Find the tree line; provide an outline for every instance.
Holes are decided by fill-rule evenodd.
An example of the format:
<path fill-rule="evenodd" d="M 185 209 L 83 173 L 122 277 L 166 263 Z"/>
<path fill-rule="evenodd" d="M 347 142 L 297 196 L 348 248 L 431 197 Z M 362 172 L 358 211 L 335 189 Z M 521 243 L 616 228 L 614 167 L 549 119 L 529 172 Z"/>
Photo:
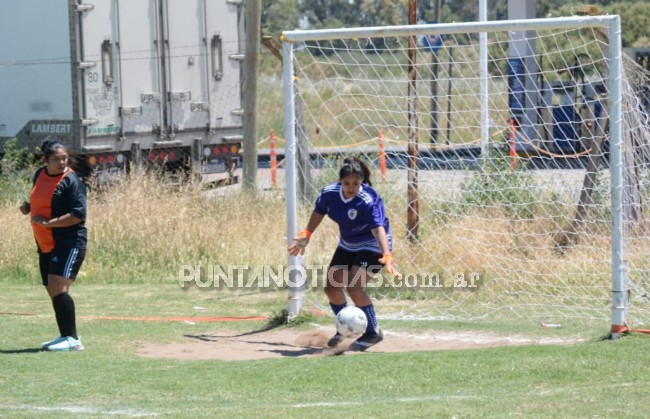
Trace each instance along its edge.
<path fill-rule="evenodd" d="M 408 23 L 408 0 L 262 0 L 262 34 L 278 37 L 283 30 L 333 28 L 367 26 L 402 25 Z M 597 0 L 588 4 L 596 6 L 602 14 L 617 14 L 621 16 L 623 32 L 623 47 L 650 47 L 650 8 L 647 0 L 627 1 L 605 0 Z M 478 20 L 479 0 L 441 0 L 440 22 L 465 22 Z M 554 17 L 574 15 L 579 7 L 585 3 L 563 0 L 536 0 L 536 17 Z M 507 0 L 488 0 L 488 20 L 507 20 Z M 422 22 L 433 21 L 433 11 L 432 0 L 419 0 L 418 5 L 418 19 Z"/>

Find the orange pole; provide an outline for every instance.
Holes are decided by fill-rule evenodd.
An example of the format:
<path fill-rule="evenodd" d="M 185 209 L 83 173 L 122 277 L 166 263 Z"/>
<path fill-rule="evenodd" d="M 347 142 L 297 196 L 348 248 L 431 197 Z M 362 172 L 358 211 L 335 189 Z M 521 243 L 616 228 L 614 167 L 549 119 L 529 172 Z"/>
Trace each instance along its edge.
<path fill-rule="evenodd" d="M 277 167 L 276 144 L 276 139 L 274 129 L 270 129 L 270 135 L 269 139 L 270 143 L 270 157 L 271 179 L 273 188 L 277 188 Z"/>
<path fill-rule="evenodd" d="M 386 156 L 385 151 L 384 138 L 383 134 L 380 130 L 378 133 L 379 153 L 379 164 L 382 181 L 385 182 L 386 180 Z"/>
<path fill-rule="evenodd" d="M 511 167 L 512 171 L 515 171 L 517 162 L 516 148 L 515 135 L 515 131 L 514 118 L 509 119 L 509 156 L 511 160 Z"/>

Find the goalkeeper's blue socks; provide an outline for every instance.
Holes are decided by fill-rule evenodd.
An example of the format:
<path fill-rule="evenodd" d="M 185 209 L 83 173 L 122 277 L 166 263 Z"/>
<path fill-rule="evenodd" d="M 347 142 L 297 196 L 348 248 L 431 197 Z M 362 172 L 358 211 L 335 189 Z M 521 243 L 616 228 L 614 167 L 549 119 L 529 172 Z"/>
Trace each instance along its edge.
<path fill-rule="evenodd" d="M 359 307 L 366 315 L 368 321 L 366 331 L 364 335 L 377 335 L 379 330 L 378 323 L 374 309 L 373 303 L 369 305 L 363 307 Z"/>
<path fill-rule="evenodd" d="M 347 306 L 347 302 L 345 302 L 341 305 L 337 305 L 330 302 L 330 306 L 335 316 L 344 308 Z"/>

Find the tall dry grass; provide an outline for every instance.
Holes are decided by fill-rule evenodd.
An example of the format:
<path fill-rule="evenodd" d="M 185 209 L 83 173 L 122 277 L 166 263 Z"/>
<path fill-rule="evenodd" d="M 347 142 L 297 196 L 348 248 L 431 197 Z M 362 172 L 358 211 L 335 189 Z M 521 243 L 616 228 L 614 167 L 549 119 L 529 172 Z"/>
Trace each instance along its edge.
<path fill-rule="evenodd" d="M 149 174 L 121 181 L 103 190 L 89 192 L 87 223 L 89 238 L 88 252 L 80 276 L 84 281 L 100 283 L 124 282 L 149 283 L 177 280 L 181 265 L 271 265 L 286 264 L 286 230 L 284 200 L 277 196 L 250 196 L 239 194 L 212 197 L 194 183 L 171 187 Z M 19 213 L 16 202 L 6 202 L 0 209 L 0 219 L 5 235 L 11 239 L 0 242 L 1 272 L 4 280 L 22 282 L 37 281 L 37 261 L 34 242 L 28 219 Z"/>
<path fill-rule="evenodd" d="M 18 208 L 22 200 L 14 198 L 3 201 L 0 205 L 0 225 L 2 225 L 2 230 L 3 240 L 0 240 L 0 280 L 5 281 L 13 280 L 21 282 L 40 283 L 40 279 L 37 276 L 38 269 L 37 268 L 38 261 L 35 242 L 32 233 L 29 221 L 29 216 L 22 215 Z"/>
<path fill-rule="evenodd" d="M 579 244 L 561 257 L 553 246 L 552 237 L 559 227 L 555 219 L 546 216 L 515 221 L 503 211 L 469 211 L 434 219 L 438 213 L 434 202 L 422 201 L 422 235 L 416 244 L 406 240 L 405 209 L 399 198 L 404 190 L 390 190 L 394 186 L 377 185 L 385 199 L 395 240 L 395 255 L 403 274 L 439 273 L 446 281 L 458 272 L 479 273 L 483 281 L 479 293 L 435 291 L 424 294 L 385 294 L 408 311 L 418 306 L 428 314 L 453 310 L 461 315 L 478 313 L 477 307 L 499 309 L 516 304 L 531 306 L 567 305 L 573 310 L 589 309 L 596 304 L 601 308 L 607 304 L 611 277 L 610 242 L 606 231 L 595 229 L 584 234 Z M 260 191 L 255 197 L 239 192 L 214 195 L 191 183 L 171 187 L 150 175 L 142 175 L 116 183 L 104 190 L 89 192 L 88 216 L 89 248 L 79 279 L 85 283 L 126 283 L 149 284 L 177 282 L 182 265 L 247 266 L 251 269 L 266 265 L 276 269 L 287 264 L 287 244 L 284 194 L 280 191 L 271 193 Z M 0 219 L 6 239 L 0 242 L 0 279 L 8 283 L 39 283 L 35 246 L 28 219 L 18 212 L 18 201 L 7 199 L 0 206 Z M 312 237 L 306 256 L 306 265 L 324 266 L 328 264 L 338 241 L 338 227 L 327 218 Z M 298 227 L 302 229 L 313 206 L 301 205 Z M 638 255 L 650 254 L 646 241 L 634 247 Z M 425 298 L 428 304 L 414 303 L 412 298 Z M 322 292 L 314 290 L 316 298 L 322 298 Z M 629 261 L 636 266 L 639 261 L 632 257 Z"/>
<path fill-rule="evenodd" d="M 144 282 L 176 279 L 181 265 L 278 265 L 286 260 L 286 231 L 284 217 L 284 201 L 276 196 L 256 197 L 240 194 L 211 197 L 196 184 L 186 184 L 173 188 L 167 187 L 151 176 L 143 176 L 112 187 L 104 193 L 93 196 L 90 206 L 89 227 L 92 250 L 87 268 L 88 274 L 98 280 L 109 281 L 119 277 L 124 281 Z"/>

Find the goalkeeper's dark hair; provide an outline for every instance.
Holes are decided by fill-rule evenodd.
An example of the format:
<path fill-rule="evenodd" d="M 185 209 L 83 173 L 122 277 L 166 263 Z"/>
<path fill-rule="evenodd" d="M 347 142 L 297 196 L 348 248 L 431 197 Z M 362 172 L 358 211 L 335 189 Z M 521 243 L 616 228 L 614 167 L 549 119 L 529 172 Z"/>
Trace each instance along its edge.
<path fill-rule="evenodd" d="M 46 160 L 53 154 L 55 150 L 62 149 L 67 151 L 67 147 L 57 139 L 53 138 L 46 138 L 41 144 L 40 149 L 44 156 Z"/>
<path fill-rule="evenodd" d="M 344 159 L 343 164 L 339 172 L 339 179 L 352 175 L 356 176 L 369 186 L 373 186 L 372 185 L 370 178 L 371 173 L 368 167 L 359 159 L 355 157 L 348 157 Z"/>

